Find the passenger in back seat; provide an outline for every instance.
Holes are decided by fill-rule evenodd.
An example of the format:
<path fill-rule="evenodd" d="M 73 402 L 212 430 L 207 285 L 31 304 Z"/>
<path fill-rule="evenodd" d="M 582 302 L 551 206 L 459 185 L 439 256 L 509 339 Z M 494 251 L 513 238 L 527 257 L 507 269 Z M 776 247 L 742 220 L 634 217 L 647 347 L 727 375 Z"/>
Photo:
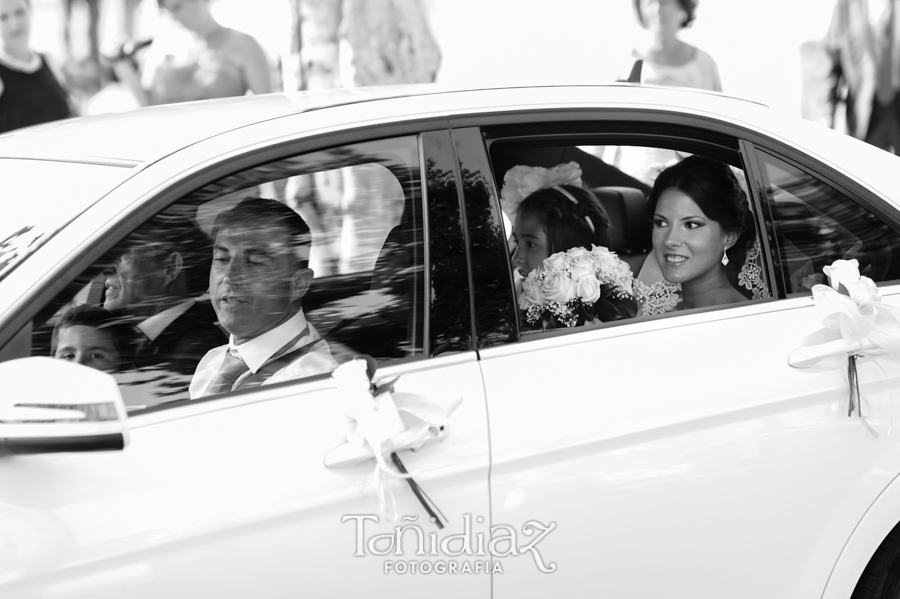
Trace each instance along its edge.
<path fill-rule="evenodd" d="M 683 298 L 679 304 L 662 310 L 651 302 L 648 307 L 650 312 L 707 307 L 746 301 L 747 297 L 731 283 L 727 269 L 736 270 L 745 266 L 748 253 L 754 246 L 756 238 L 755 223 L 742 187 L 730 167 L 722 162 L 694 155 L 664 170 L 659 176 L 648 198 L 648 210 L 653 221 L 652 238 L 654 262 L 663 278 L 670 283 L 680 285 Z M 750 290 L 752 283 L 742 270 L 738 280 Z M 638 279 L 647 284 L 646 265 Z"/>
<path fill-rule="evenodd" d="M 577 163 L 572 162 L 549 169 L 525 166 L 515 166 L 506 173 L 501 198 L 501 204 L 506 214 L 514 224 L 513 234 L 516 241 L 516 247 L 512 262 L 517 271 L 524 278 L 552 254 L 581 246 L 590 252 L 592 245 L 609 247 L 609 218 L 597 198 L 589 191 L 581 187 L 581 169 Z"/>

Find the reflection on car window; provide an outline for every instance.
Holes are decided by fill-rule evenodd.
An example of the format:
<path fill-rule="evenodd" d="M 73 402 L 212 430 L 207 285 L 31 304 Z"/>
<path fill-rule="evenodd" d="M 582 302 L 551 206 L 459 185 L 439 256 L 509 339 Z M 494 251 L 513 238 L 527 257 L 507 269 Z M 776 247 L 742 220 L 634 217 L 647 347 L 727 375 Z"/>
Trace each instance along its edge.
<path fill-rule="evenodd" d="M 31 353 L 66 359 L 113 373 L 131 411 L 189 397 L 196 399 L 329 372 L 338 364 L 357 354 L 369 354 L 381 362 L 414 357 L 422 353 L 423 240 L 417 139 L 409 137 L 340 147 L 283 160 L 231 175 L 197 190 L 142 225 L 78 278 L 35 318 Z"/>
<path fill-rule="evenodd" d="M 839 259 L 857 259 L 860 264 L 860 272 L 877 282 L 900 278 L 900 241 L 894 231 L 876 216 L 834 188 L 799 168 L 766 153 L 761 153 L 768 182 L 767 195 L 773 218 L 782 272 L 788 293 L 808 293 L 814 284 L 824 283 L 823 267 Z"/>

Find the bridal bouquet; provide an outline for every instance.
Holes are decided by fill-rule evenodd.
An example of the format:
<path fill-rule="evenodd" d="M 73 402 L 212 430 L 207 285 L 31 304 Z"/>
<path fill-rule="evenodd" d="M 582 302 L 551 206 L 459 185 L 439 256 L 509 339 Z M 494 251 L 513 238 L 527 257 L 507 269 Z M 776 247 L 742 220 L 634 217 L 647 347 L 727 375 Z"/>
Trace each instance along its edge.
<path fill-rule="evenodd" d="M 616 254 L 603 247 L 593 246 L 591 251 L 578 247 L 551 255 L 523 281 L 523 291 L 519 300 L 519 307 L 524 311 L 527 324 L 537 329 L 556 328 L 560 326 L 573 327 L 596 321 L 606 322 L 635 317 L 640 309 L 640 295 L 628 264 L 618 258 Z"/>

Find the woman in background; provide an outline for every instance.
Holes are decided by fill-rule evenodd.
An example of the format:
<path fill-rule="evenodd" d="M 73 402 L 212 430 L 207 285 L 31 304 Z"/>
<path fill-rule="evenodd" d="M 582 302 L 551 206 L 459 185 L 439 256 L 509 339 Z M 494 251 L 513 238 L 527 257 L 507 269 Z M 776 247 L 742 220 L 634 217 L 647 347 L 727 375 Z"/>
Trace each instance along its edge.
<path fill-rule="evenodd" d="M 148 49 L 139 74 L 130 60 L 117 60 L 114 65 L 116 75 L 132 92 L 142 106 L 245 95 L 248 91 L 256 94 L 269 93 L 271 89 L 271 72 L 268 59 L 259 43 L 250 35 L 222 26 L 211 14 L 209 0 L 160 0 L 158 5 L 191 34 L 191 41 L 183 43 L 173 36 L 156 38 Z"/>
<path fill-rule="evenodd" d="M 44 122 L 67 118 L 73 115 L 67 94 L 54 75 L 43 56 L 32 50 L 30 46 L 30 34 L 32 7 L 30 0 L 0 0 L 0 133 Z"/>
<path fill-rule="evenodd" d="M 680 30 L 690 25 L 695 18 L 697 0 L 633 0 L 634 6 L 639 23 L 648 33 L 647 38 L 632 50 L 632 59 L 643 59 L 642 82 L 663 85 L 722 91 L 718 68 L 712 57 L 706 52 L 679 39 Z"/>

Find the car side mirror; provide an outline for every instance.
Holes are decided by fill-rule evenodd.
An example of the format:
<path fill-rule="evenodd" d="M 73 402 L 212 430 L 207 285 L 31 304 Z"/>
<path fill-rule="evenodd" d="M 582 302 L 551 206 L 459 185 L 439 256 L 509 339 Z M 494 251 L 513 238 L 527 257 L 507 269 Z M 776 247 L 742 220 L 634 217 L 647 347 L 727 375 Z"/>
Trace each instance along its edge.
<path fill-rule="evenodd" d="M 0 398 L 0 455 L 115 450 L 123 450 L 129 442 L 125 407 L 115 379 L 110 374 L 66 361 L 42 357 L 28 357 L 0 363 L 0 385 L 4 386 Z"/>

